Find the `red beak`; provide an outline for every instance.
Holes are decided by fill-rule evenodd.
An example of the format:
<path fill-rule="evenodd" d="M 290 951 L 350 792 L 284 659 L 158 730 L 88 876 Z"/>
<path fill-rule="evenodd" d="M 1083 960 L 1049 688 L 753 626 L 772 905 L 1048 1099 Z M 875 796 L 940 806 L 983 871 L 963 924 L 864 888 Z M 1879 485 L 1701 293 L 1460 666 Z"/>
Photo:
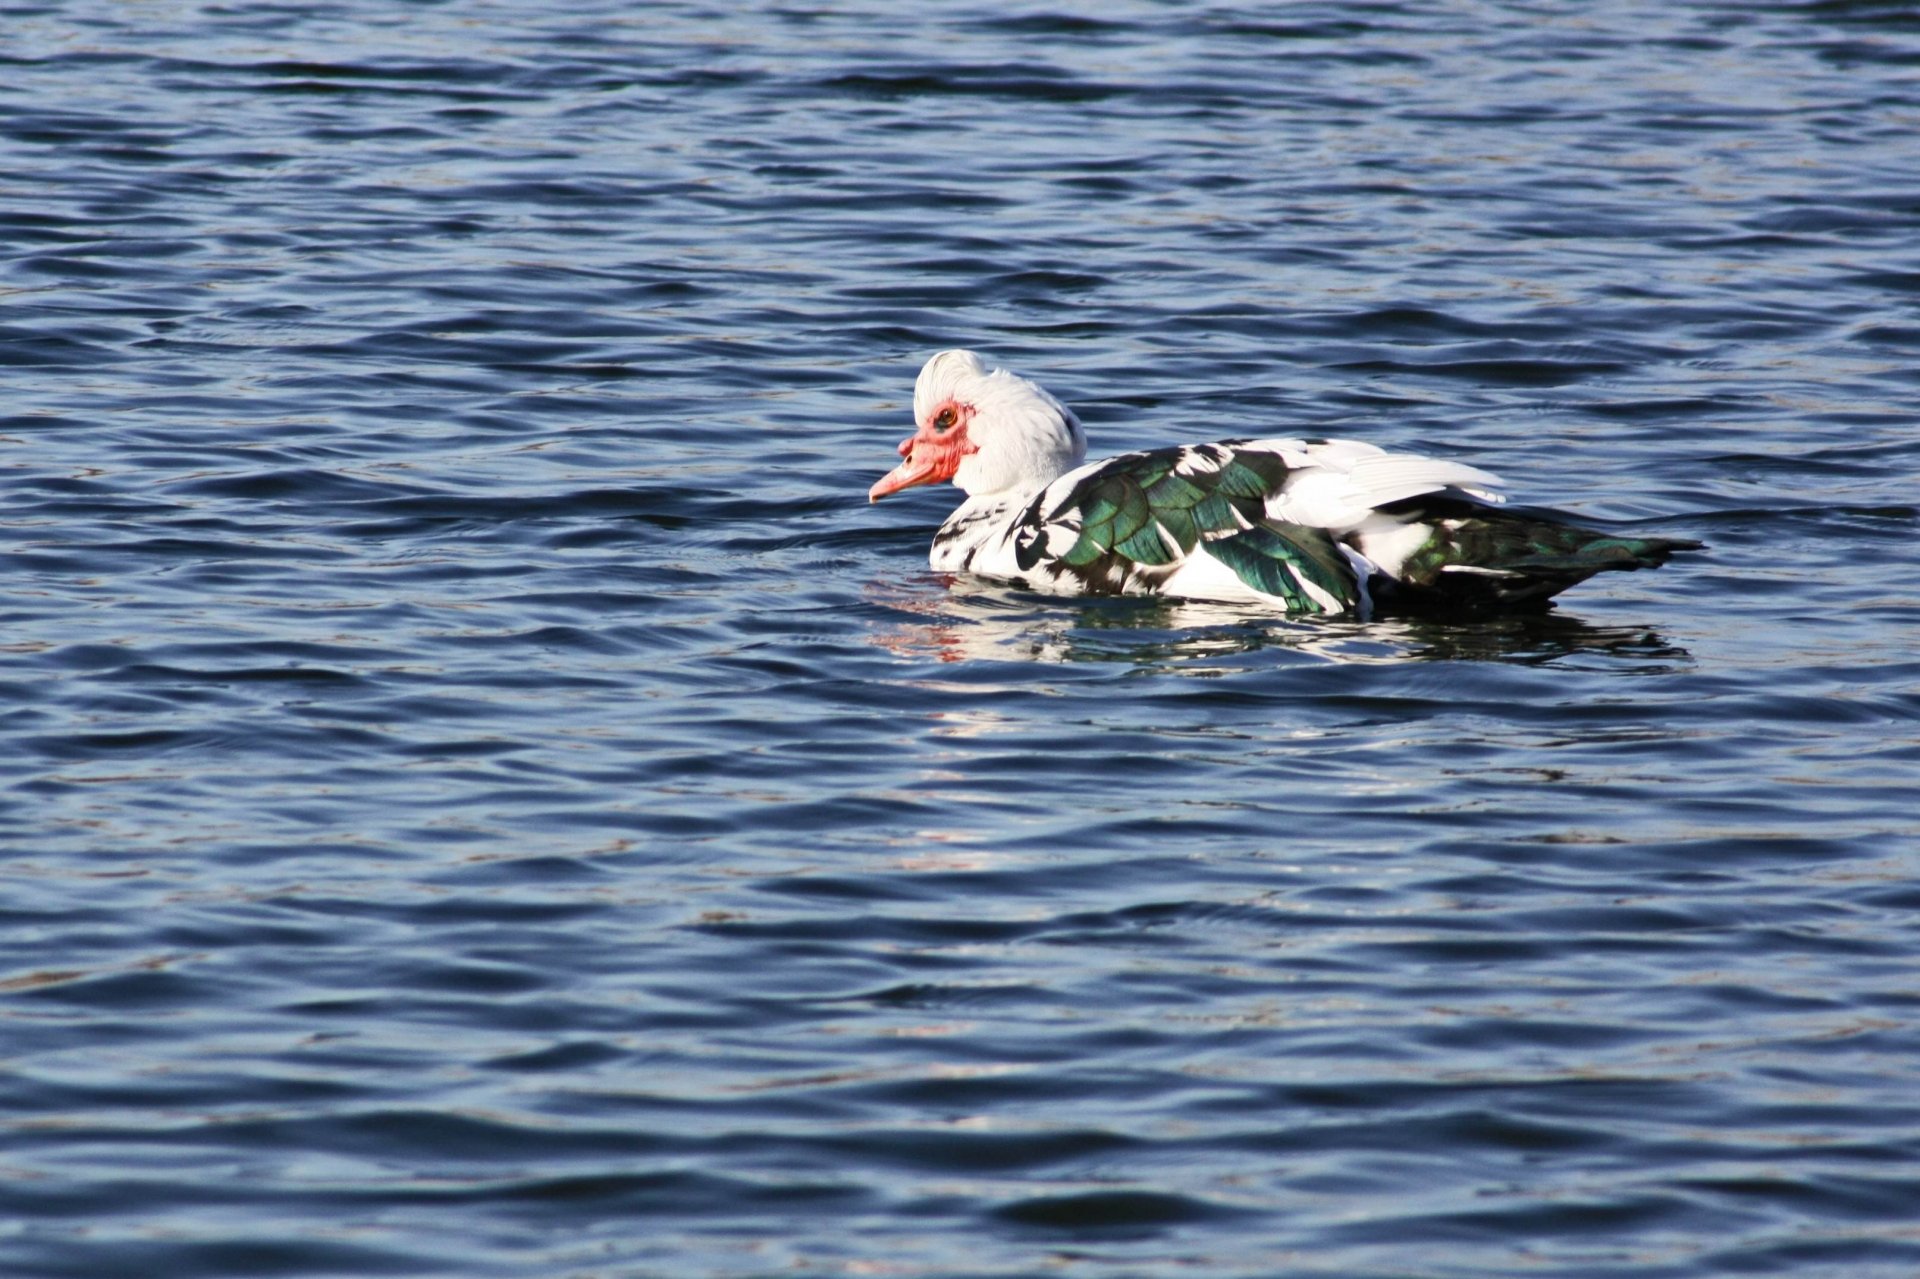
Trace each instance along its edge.
<path fill-rule="evenodd" d="M 946 460 L 941 451 L 931 447 L 915 450 L 919 436 L 901 442 L 898 451 L 905 460 L 871 487 L 869 491 L 870 503 L 904 489 L 950 477 L 951 471 L 942 472 L 942 463 Z"/>

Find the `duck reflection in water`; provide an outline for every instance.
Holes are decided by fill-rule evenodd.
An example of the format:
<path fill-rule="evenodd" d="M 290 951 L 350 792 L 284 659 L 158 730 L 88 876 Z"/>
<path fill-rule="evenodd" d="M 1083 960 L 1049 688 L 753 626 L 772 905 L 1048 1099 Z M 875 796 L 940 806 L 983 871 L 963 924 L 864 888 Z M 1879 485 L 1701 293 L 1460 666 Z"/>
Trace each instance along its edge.
<path fill-rule="evenodd" d="M 874 631 L 873 642 L 905 660 L 1106 662 L 1201 676 L 1229 673 L 1220 661 L 1264 650 L 1291 650 L 1341 664 L 1387 664 L 1424 661 L 1481 661 L 1539 666 L 1585 656 L 1623 661 L 1649 674 L 1691 663 L 1688 651 L 1647 627 L 1594 624 L 1550 611 L 1456 618 L 1308 619 L 1250 613 L 1243 607 L 1198 601 L 1110 598 L 1073 603 L 944 573 L 920 583 L 873 582 L 867 592 L 869 600 L 895 616 Z"/>

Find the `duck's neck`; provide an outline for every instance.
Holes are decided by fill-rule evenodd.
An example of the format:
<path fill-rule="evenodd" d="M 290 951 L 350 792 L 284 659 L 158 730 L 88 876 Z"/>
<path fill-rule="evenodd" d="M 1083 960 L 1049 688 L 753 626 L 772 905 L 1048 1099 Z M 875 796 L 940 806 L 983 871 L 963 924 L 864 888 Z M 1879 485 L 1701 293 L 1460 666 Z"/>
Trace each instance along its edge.
<path fill-rule="evenodd" d="M 934 537 L 930 555 L 931 567 L 941 571 L 963 571 L 971 567 L 974 556 L 986 543 L 1005 535 L 1020 511 L 1031 501 L 1033 493 L 1014 490 L 1001 491 L 968 497 L 943 523 Z"/>

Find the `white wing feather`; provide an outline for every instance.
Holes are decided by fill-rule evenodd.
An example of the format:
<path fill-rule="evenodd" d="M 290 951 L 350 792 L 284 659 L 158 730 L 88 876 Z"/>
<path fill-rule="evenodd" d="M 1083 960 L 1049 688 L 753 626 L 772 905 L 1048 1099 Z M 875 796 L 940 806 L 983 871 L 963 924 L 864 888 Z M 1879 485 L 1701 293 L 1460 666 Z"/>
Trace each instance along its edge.
<path fill-rule="evenodd" d="M 1390 452 L 1359 441 L 1335 440 L 1311 444 L 1294 441 L 1256 441 L 1246 447 L 1271 448 L 1295 470 L 1281 490 L 1269 498 L 1268 511 L 1273 518 L 1334 530 L 1353 529 L 1373 519 L 1376 508 L 1398 501 L 1452 488 L 1493 504 L 1505 501 L 1494 489 L 1502 482 L 1489 472 L 1458 462 Z"/>
<path fill-rule="evenodd" d="M 1347 486 L 1341 496 L 1356 504 L 1375 507 L 1448 488 L 1457 488 L 1483 500 L 1497 502 L 1505 500 L 1491 491 L 1501 485 L 1499 478 L 1485 471 L 1462 463 L 1403 454 L 1383 454 L 1359 459 L 1347 472 Z"/>

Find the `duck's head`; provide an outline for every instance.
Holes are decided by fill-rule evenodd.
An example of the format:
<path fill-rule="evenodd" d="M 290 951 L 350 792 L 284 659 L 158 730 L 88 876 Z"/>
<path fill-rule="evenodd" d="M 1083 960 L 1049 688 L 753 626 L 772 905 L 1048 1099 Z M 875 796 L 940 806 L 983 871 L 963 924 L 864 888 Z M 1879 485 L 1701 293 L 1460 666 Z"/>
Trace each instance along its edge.
<path fill-rule="evenodd" d="M 926 362 L 916 380 L 914 402 L 916 433 L 898 446 L 904 461 L 870 488 L 870 502 L 910 487 L 949 480 L 972 496 L 1035 491 L 1083 461 L 1086 445 L 1084 429 L 1073 413 L 1040 386 L 1004 370 L 989 371 L 974 352 L 956 349 L 939 352 Z"/>

